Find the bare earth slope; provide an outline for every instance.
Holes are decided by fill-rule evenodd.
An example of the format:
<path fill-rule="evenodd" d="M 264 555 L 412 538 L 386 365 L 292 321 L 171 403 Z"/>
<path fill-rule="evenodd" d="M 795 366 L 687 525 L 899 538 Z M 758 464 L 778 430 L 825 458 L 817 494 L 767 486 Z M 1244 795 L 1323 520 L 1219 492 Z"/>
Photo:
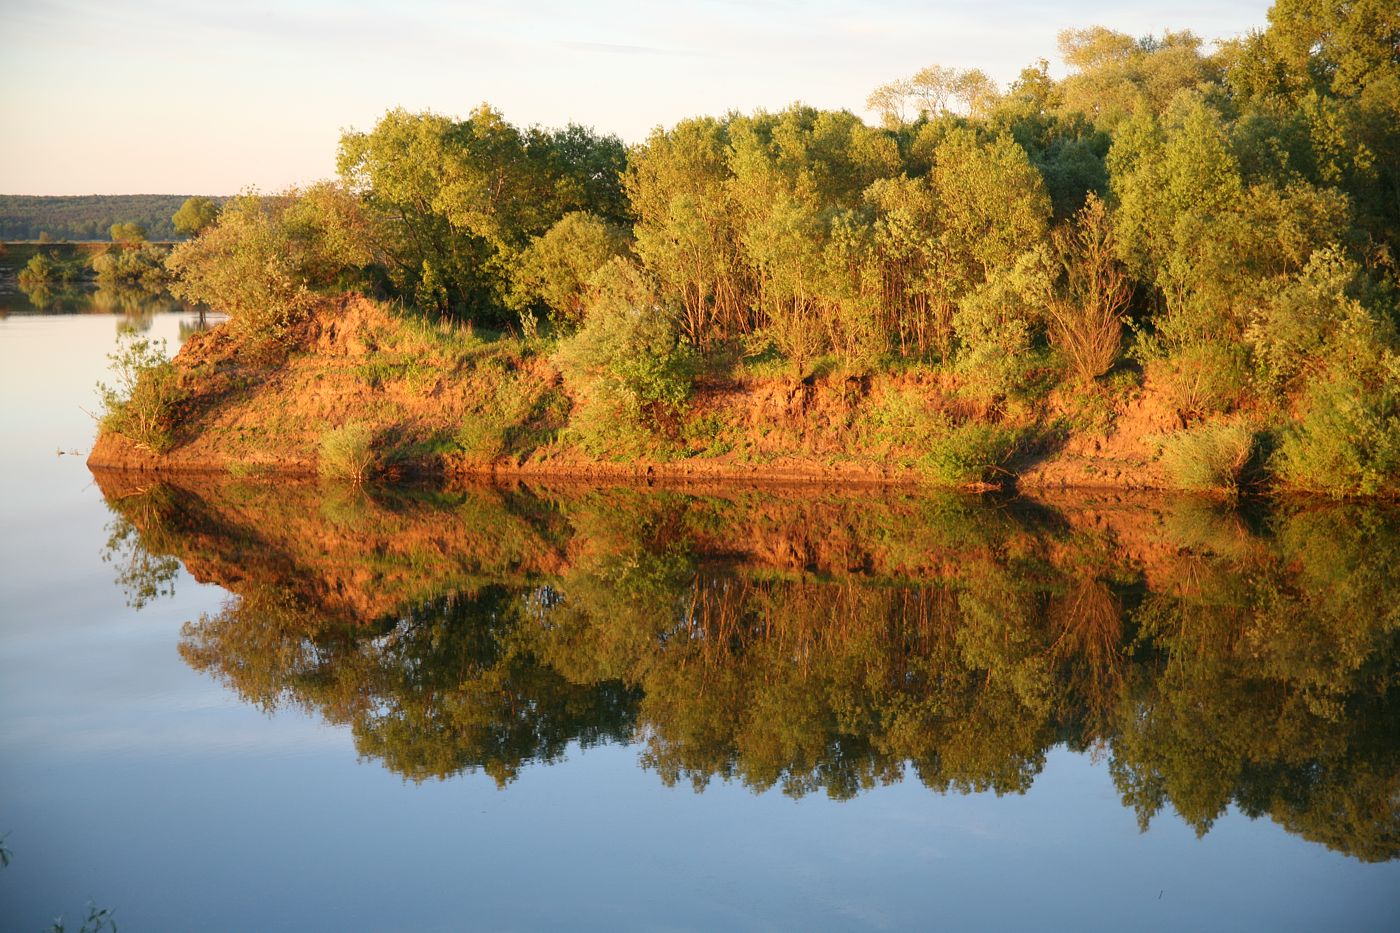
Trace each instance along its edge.
<path fill-rule="evenodd" d="M 184 397 L 176 416 L 173 448 L 159 455 L 109 431 L 101 433 L 88 461 L 94 469 L 168 473 L 315 473 L 324 432 L 352 421 L 367 425 L 389 473 L 447 478 L 487 475 L 723 479 L 915 484 L 928 478 L 918 467 L 918 446 L 880 427 L 892 401 L 961 422 L 1008 424 L 1035 438 L 1005 469 L 1001 483 L 1028 488 L 1164 488 L 1169 485 L 1157 464 L 1154 437 L 1179 427 L 1175 414 L 1147 387 L 1102 399 L 1095 417 L 1075 428 L 1076 398 L 1051 398 L 1036 412 L 971 407 L 930 372 L 850 376 L 700 378 L 682 424 L 668 425 L 663 447 L 625 456 L 597 456 L 571 438 L 569 418 L 579 402 L 546 356 L 524 353 L 514 340 L 480 341 L 468 332 L 406 320 L 365 299 L 345 296 L 275 343 L 258 348 L 239 343 L 225 326 L 191 337 L 174 361 Z M 497 440 L 482 444 L 474 427 L 495 423 L 502 408 L 523 398 L 527 413 Z"/>

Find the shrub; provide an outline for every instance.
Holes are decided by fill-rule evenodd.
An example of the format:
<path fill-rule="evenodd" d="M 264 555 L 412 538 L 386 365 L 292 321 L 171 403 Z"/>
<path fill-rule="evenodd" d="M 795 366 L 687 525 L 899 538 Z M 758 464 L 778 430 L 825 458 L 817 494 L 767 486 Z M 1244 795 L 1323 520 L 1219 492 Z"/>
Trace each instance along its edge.
<path fill-rule="evenodd" d="M 1064 288 L 1047 305 L 1050 341 L 1064 354 L 1071 371 L 1080 382 L 1088 383 L 1108 371 L 1117 360 L 1122 344 L 1122 313 L 1132 293 L 1126 273 L 1116 258 L 1111 228 L 1103 202 L 1091 192 L 1084 206 L 1076 213 L 1073 227 L 1061 230 L 1056 237 L 1065 274 Z"/>
<path fill-rule="evenodd" d="M 103 412 L 99 420 L 102 429 L 128 438 L 139 447 L 161 454 L 173 447 L 173 431 L 177 409 L 184 396 L 175 367 L 165 356 L 165 342 L 126 334 L 120 341 L 118 351 L 108 356 L 116 379 L 115 386 L 99 382 L 97 387 Z"/>
<path fill-rule="evenodd" d="M 1161 460 L 1168 473 L 1179 487 L 1191 490 L 1221 492 L 1231 495 L 1237 494 L 1257 450 L 1257 437 L 1253 430 L 1242 424 L 1208 423 L 1175 433 L 1162 440 Z"/>
<path fill-rule="evenodd" d="M 583 327 L 574 336 L 561 343 L 553 358 L 581 402 L 572 425 L 585 448 L 596 454 L 638 454 L 647 436 L 674 419 L 689 396 L 695 371 L 695 356 L 680 340 L 676 323 L 670 314 L 655 305 L 640 307 L 599 307 L 590 312 Z"/>
<path fill-rule="evenodd" d="M 119 287 L 140 289 L 157 295 L 166 286 L 167 276 L 164 264 L 166 253 L 162 248 L 149 243 L 141 243 L 136 245 L 112 248 L 93 256 L 89 263 L 96 276 L 99 286 L 107 288 Z"/>
<path fill-rule="evenodd" d="M 953 317 L 953 325 L 959 344 L 957 367 L 963 377 L 964 392 L 974 397 L 987 399 L 1010 394 L 1024 388 L 1031 374 L 1032 321 L 1039 317 L 1049 300 L 1051 277 L 1048 254 L 1041 250 L 1030 250 L 1017 258 L 1013 265 L 996 270 L 983 285 L 963 299 Z"/>
<path fill-rule="evenodd" d="M 939 485 L 964 486 L 995 481 L 1005 470 L 1005 466 L 1017 450 L 1020 440 L 1020 432 L 1013 428 L 977 422 L 969 422 L 950 429 L 947 434 L 935 442 L 920 464 L 923 472 L 929 481 Z"/>
<path fill-rule="evenodd" d="M 1241 347 L 1223 342 L 1200 342 L 1181 347 L 1170 355 L 1149 360 L 1147 367 L 1150 379 L 1160 385 L 1177 412 L 1184 418 L 1189 419 L 1227 410 L 1236 403 L 1246 389 L 1248 377 Z"/>
<path fill-rule="evenodd" d="M 923 394 L 913 390 L 888 386 L 866 406 L 861 416 L 860 427 L 867 443 L 886 452 L 913 451 L 920 455 L 944 437 L 952 427 L 946 413 L 933 407 Z"/>
<path fill-rule="evenodd" d="M 579 323 L 589 296 L 591 278 L 614 258 L 625 253 L 625 236 L 622 230 L 588 212 L 573 212 L 565 215 L 546 232 L 534 240 L 521 254 L 512 272 L 512 304 L 524 311 L 537 302 L 544 304 L 555 321 L 571 325 Z"/>
<path fill-rule="evenodd" d="M 333 184 L 323 184 L 269 199 L 249 193 L 226 204 L 217 221 L 196 238 L 177 245 L 166 262 L 173 279 L 169 289 L 177 297 L 228 312 L 232 329 L 253 338 L 277 338 L 316 304 L 317 294 L 344 286 L 348 274 L 372 262 L 373 233 L 353 194 Z"/>
<path fill-rule="evenodd" d="M 36 290 L 68 283 L 75 277 L 77 271 L 74 263 L 57 260 L 42 252 L 36 252 L 29 260 L 18 276 L 18 283 L 22 288 Z"/>
<path fill-rule="evenodd" d="M 1389 362 L 1389 372 L 1378 387 L 1352 374 L 1338 375 L 1314 388 L 1308 395 L 1306 412 L 1300 423 L 1284 431 L 1271 466 L 1284 483 L 1293 487 L 1336 495 L 1393 495 L 1400 491 L 1400 364 L 1393 357 Z"/>
<path fill-rule="evenodd" d="M 1289 392 L 1339 365 L 1354 369 L 1359 366 L 1374 366 L 1383 348 L 1394 344 L 1394 330 L 1384 314 L 1374 314 L 1352 294 L 1358 291 L 1362 276 L 1360 268 L 1335 247 L 1316 251 L 1301 274 L 1278 285 L 1256 308 L 1244 337 L 1251 351 L 1256 379 L 1263 393 Z"/>
<path fill-rule="evenodd" d="M 339 427 L 328 429 L 322 433 L 318 463 L 318 471 L 322 476 L 349 480 L 358 483 L 370 476 L 378 466 L 378 457 L 372 446 L 374 437 L 372 429 L 368 425 L 357 422 L 351 422 Z"/>

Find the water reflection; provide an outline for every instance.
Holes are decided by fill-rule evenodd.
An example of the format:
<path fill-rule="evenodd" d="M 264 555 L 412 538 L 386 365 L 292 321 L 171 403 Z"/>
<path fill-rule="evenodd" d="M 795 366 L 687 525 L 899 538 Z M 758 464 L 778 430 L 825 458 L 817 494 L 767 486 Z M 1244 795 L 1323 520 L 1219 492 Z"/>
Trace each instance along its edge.
<path fill-rule="evenodd" d="M 118 328 L 146 331 L 153 316 L 162 313 L 189 311 L 197 322 L 207 321 L 207 311 L 176 300 L 159 287 L 151 288 L 131 284 L 95 282 L 88 277 L 47 282 L 27 281 L 10 266 L 0 262 L 0 318 L 12 314 L 114 314 L 123 316 Z M 205 323 L 195 325 L 202 329 L 209 326 Z"/>
<path fill-rule="evenodd" d="M 1400 565 L 1400 516 L 1393 507 L 1309 503 L 1244 514 L 1192 501 L 1020 503 L 906 495 L 496 488 L 444 493 L 236 483 L 140 486 L 105 474 L 98 478 L 115 517 L 111 548 L 134 603 L 158 596 L 172 579 L 171 557 L 233 593 L 221 612 L 187 623 L 178 648 L 186 661 L 266 710 L 295 705 L 352 729 L 359 752 L 416 781 L 480 769 L 504 785 L 529 764 L 556 759 L 570 742 L 638 741 L 643 764 L 668 784 L 732 780 L 793 795 L 821 792 L 841 799 L 911 775 L 936 792 L 1025 792 L 1057 743 L 1107 756 L 1117 789 L 1144 826 L 1168 806 L 1203 834 L 1230 805 L 1367 862 L 1400 855 L 1400 611 L 1393 597 Z"/>

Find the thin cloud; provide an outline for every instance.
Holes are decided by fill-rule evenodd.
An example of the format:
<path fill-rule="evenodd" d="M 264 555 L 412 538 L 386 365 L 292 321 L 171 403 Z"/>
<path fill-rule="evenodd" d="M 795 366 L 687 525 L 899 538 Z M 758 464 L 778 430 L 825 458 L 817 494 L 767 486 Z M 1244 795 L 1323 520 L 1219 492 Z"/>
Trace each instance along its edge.
<path fill-rule="evenodd" d="M 605 54 L 636 55 L 681 56 L 694 56 L 700 53 L 679 51 L 664 48 L 647 46 L 597 42 L 577 41 L 567 41 L 559 44 L 563 47 L 577 51 Z"/>

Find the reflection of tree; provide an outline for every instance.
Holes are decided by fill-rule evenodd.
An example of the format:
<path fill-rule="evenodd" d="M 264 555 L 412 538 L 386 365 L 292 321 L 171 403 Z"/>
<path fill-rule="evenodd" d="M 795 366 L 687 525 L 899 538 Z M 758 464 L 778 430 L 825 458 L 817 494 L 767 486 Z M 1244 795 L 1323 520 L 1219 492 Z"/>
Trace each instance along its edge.
<path fill-rule="evenodd" d="M 182 344 L 192 336 L 210 329 L 213 325 L 208 316 L 207 309 L 203 305 L 194 309 L 196 317 L 189 319 L 182 319 L 178 325 L 179 340 Z"/>
<path fill-rule="evenodd" d="M 46 283 L 31 283 L 19 282 L 19 289 L 34 309 L 40 311 L 62 310 L 62 305 L 73 300 L 74 294 L 71 289 L 58 285 L 53 285 Z"/>
<path fill-rule="evenodd" d="M 102 554 L 103 561 L 112 564 L 116 571 L 116 582 L 126 595 L 128 606 L 139 609 L 150 602 L 174 594 L 174 582 L 180 567 L 178 559 L 170 554 L 154 553 L 128 512 L 113 506 L 113 518 L 106 527 L 108 535 Z M 140 526 L 151 530 L 148 534 L 155 538 L 161 525 L 159 518 L 149 513 L 165 505 L 160 491 L 134 498 L 128 504 L 128 510 L 137 509 L 148 512 Z"/>
<path fill-rule="evenodd" d="M 1400 856 L 1400 710 L 1396 710 L 1400 614 L 1390 598 L 1400 566 L 1400 527 L 1390 509 L 1331 506 L 1244 517 L 1184 503 L 1162 517 L 1017 511 L 961 499 L 842 502 L 819 498 L 598 491 L 583 494 L 491 491 L 444 496 L 359 496 L 351 510 L 319 491 L 241 489 L 165 495 L 150 509 L 113 497 L 156 553 L 177 554 L 236 592 L 222 611 L 185 627 L 181 654 L 263 708 L 294 704 L 351 727 L 360 752 L 415 780 L 480 768 L 504 784 L 528 762 L 556 760 L 569 744 L 640 739 L 643 763 L 667 782 L 703 787 L 714 777 L 798 795 L 820 791 L 841 799 L 912 772 L 933 790 L 1024 792 L 1056 743 L 1107 749 L 1115 782 L 1144 824 L 1168 804 L 1202 833 L 1230 805 L 1365 860 Z"/>
<path fill-rule="evenodd" d="M 1144 825 L 1167 802 L 1202 834 L 1232 802 L 1249 815 L 1273 814 L 1288 827 L 1336 847 L 1342 826 L 1351 842 L 1341 847 L 1370 860 L 1400 857 L 1400 701 L 1396 664 L 1400 654 L 1400 607 L 1393 598 L 1400 560 L 1400 529 L 1387 511 L 1339 508 L 1279 517 L 1275 547 L 1258 540 L 1248 554 L 1231 547 L 1228 557 L 1205 556 L 1169 590 L 1149 595 L 1142 608 L 1140 645 L 1163 660 L 1142 668 L 1124 706 L 1119 735 L 1114 739 L 1115 773 L 1126 802 L 1135 807 Z"/>
<path fill-rule="evenodd" d="M 514 778 L 523 762 L 556 760 L 572 740 L 587 745 L 631 736 L 636 696 L 618 681 L 576 685 L 535 660 L 516 632 L 520 602 L 501 587 L 488 587 L 475 594 L 461 593 L 428 602 L 376 627 L 375 634 L 331 621 L 277 591 L 259 590 L 185 627 L 180 652 L 194 668 L 216 673 L 245 700 L 269 710 L 286 703 L 322 713 L 331 722 L 351 725 L 361 754 L 382 759 L 390 768 L 416 780 L 482 768 L 502 784 Z"/>
<path fill-rule="evenodd" d="M 118 332 L 142 332 L 148 330 L 155 315 L 179 310 L 186 307 L 163 294 L 154 294 L 144 289 L 117 285 L 100 285 L 95 288 L 82 280 L 75 282 L 42 283 L 32 284 L 20 283 L 19 290 L 33 310 L 64 313 L 85 312 L 122 315 L 117 324 Z"/>

